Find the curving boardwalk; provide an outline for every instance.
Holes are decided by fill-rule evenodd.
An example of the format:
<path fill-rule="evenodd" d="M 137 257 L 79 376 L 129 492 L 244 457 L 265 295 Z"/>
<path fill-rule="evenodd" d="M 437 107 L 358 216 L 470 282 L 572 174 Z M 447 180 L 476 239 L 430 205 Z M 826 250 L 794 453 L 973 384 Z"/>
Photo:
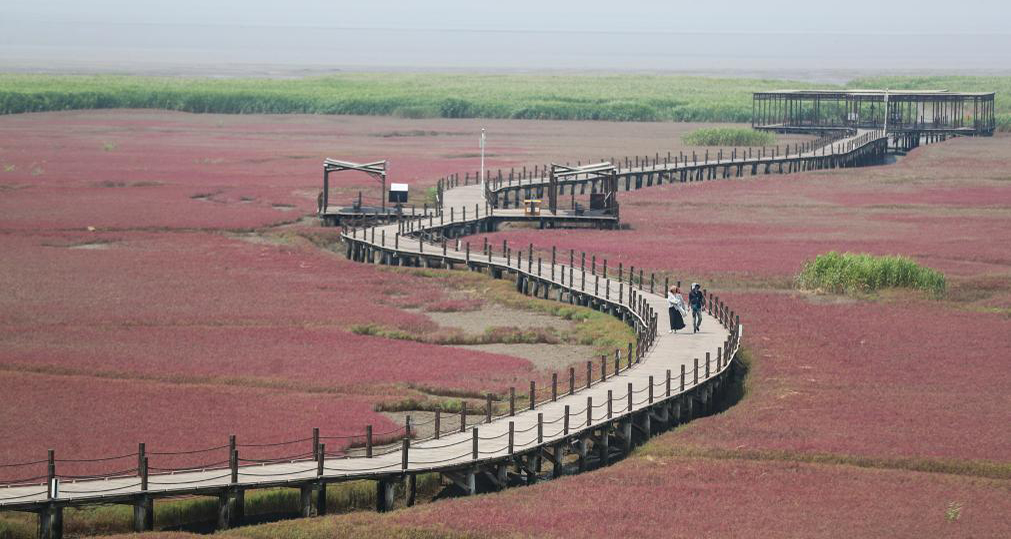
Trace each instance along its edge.
<path fill-rule="evenodd" d="M 303 515 L 321 514 L 326 506 L 317 503 L 329 483 L 362 479 L 377 480 L 378 509 L 391 508 L 395 483 L 408 480 L 408 503 L 413 503 L 414 476 L 419 473 L 438 472 L 472 494 L 479 479 L 501 488 L 517 481 L 534 482 L 547 464 L 553 476 L 602 464 L 630 450 L 638 442 L 707 408 L 732 370 L 743 330 L 735 314 L 718 298 L 709 295 L 700 333 L 669 334 L 665 292 L 640 274 L 601 271 L 569 253 L 568 261 L 533 259 L 533 249 L 515 251 L 504 245 L 497 255 L 490 246 L 473 249 L 456 238 L 495 228 L 498 223 L 521 217 L 521 210 L 495 209 L 488 199 L 510 190 L 541 188 L 547 180 L 534 178 L 524 183 L 455 186 L 448 182 L 443 186 L 441 211 L 414 220 L 342 231 L 349 258 L 362 262 L 414 266 L 460 268 L 485 272 L 493 277 L 515 279 L 518 290 L 531 295 L 577 304 L 609 313 L 632 325 L 637 341 L 615 357 L 587 365 L 587 382 L 577 387 L 572 369 L 550 388 L 519 388 L 528 394 L 519 401 L 510 400 L 511 412 L 423 441 L 407 437 L 393 445 L 368 449 L 372 456 L 330 457 L 323 443 L 313 446 L 313 458 L 245 466 L 233 444 L 228 467 L 149 475 L 145 458 L 127 475 L 60 481 L 51 463 L 47 482 L 0 486 L 0 509 L 38 512 L 41 537 L 58 537 L 62 529 L 62 507 L 103 503 L 133 504 L 135 527 L 141 531 L 152 527 L 152 506 L 154 498 L 194 494 L 219 496 L 219 527 L 234 525 L 242 518 L 244 490 L 280 486 L 301 488 Z M 623 173 L 637 175 L 660 172 L 684 180 L 713 166 L 756 167 L 792 160 L 814 167 L 828 156 L 852 157 L 880 147 L 884 135 L 863 132 L 788 156 L 643 166 Z M 574 178 L 573 185 L 591 180 Z"/>

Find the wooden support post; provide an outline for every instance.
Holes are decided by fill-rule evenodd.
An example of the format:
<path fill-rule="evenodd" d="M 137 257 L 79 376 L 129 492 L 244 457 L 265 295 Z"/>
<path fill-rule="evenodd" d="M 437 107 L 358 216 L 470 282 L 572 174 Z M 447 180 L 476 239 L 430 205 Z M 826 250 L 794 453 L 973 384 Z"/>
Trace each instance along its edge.
<path fill-rule="evenodd" d="M 586 426 L 589 427 L 592 425 L 592 415 L 593 405 L 591 396 L 587 396 L 586 417 Z"/>
<path fill-rule="evenodd" d="M 516 395 L 515 394 L 515 387 L 510 387 L 509 416 L 515 416 L 515 403 L 516 405 L 515 399 Z"/>
<path fill-rule="evenodd" d="M 536 404 L 536 386 L 535 381 L 531 380 L 530 382 L 529 403 L 529 409 L 534 411 Z"/>
<path fill-rule="evenodd" d="M 439 439 L 441 434 L 441 410 L 435 410 L 434 431 L 434 439 Z"/>
<path fill-rule="evenodd" d="M 570 395 L 574 394 L 575 390 L 575 380 L 574 367 L 569 367 L 569 390 L 568 394 Z"/>
<path fill-rule="evenodd" d="M 607 418 L 610 419 L 613 417 L 613 390 L 608 389 L 607 394 Z"/>
<path fill-rule="evenodd" d="M 381 479 L 377 481 L 377 494 L 376 498 L 377 504 L 376 508 L 378 512 L 387 512 L 393 508 L 394 498 L 394 490 L 395 484 L 392 479 Z"/>
<path fill-rule="evenodd" d="M 460 416 L 460 431 L 461 433 L 465 432 L 466 428 L 466 401 L 462 399 L 461 403 Z"/>
<path fill-rule="evenodd" d="M 508 454 L 512 455 L 514 451 L 514 440 L 515 426 L 513 421 L 509 421 L 508 440 Z"/>
<path fill-rule="evenodd" d="M 552 375 L 551 398 L 552 402 L 557 401 L 558 392 L 557 389 L 557 385 L 558 377 L 556 372 L 553 372 Z"/>
<path fill-rule="evenodd" d="M 492 420 L 492 395 L 487 393 L 486 398 L 486 423 L 490 423 Z"/>
<path fill-rule="evenodd" d="M 41 539 L 62 539 L 63 535 L 63 507 L 50 504 L 41 509 L 38 513 L 38 537 Z"/>
<path fill-rule="evenodd" d="M 406 493 L 406 498 L 405 502 L 408 507 L 415 505 L 417 497 L 417 474 L 412 473 L 407 476 L 407 483 L 405 487 Z M 320 506 L 322 509 L 322 502 Z"/>
<path fill-rule="evenodd" d="M 134 501 L 133 506 L 133 532 L 140 533 L 153 530 L 153 499 L 148 496 L 142 496 Z"/>
<path fill-rule="evenodd" d="M 304 484 L 299 487 L 300 489 L 300 516 L 304 518 L 315 516 L 313 495 L 314 491 L 314 486 L 310 484 Z"/>

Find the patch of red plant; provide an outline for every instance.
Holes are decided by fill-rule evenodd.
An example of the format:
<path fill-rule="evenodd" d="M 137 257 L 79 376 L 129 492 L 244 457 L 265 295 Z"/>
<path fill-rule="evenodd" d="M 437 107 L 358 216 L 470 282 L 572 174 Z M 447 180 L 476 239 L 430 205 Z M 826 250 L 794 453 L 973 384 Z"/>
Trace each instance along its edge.
<path fill-rule="evenodd" d="M 158 455 L 153 453 L 196 450 L 228 445 L 228 435 L 236 433 L 242 459 L 263 459 L 302 454 L 311 451 L 311 441 L 274 447 L 253 448 L 241 444 L 284 442 L 311 437 L 313 427 L 319 427 L 323 436 L 361 436 L 366 424 L 373 424 L 376 433 L 396 430 L 399 426 L 373 410 L 370 399 L 335 395 L 272 391 L 263 389 L 191 384 L 168 384 L 138 381 L 2 372 L 0 376 L 0 391 L 4 396 L 4 406 L 0 407 L 0 430 L 4 435 L 0 450 L 0 462 L 11 463 L 45 460 L 47 449 L 54 449 L 57 459 L 87 459 L 136 453 L 138 442 L 145 442 L 153 469 L 227 463 L 227 448 L 187 455 Z M 136 468 L 136 456 L 112 461 L 90 463 L 58 462 L 57 471 L 62 476 L 113 472 Z M 2 481 L 45 475 L 44 465 L 4 469 Z M 326 439 L 327 447 L 337 451 L 348 444 L 351 438 Z"/>
<path fill-rule="evenodd" d="M 1011 507 L 1004 482 L 937 474 L 778 462 L 636 457 L 603 470 L 497 494 L 435 503 L 391 514 L 390 521 L 402 525 L 435 527 L 463 532 L 491 531 L 505 535 L 592 538 L 607 536 L 638 537 L 909 537 L 1003 537 L 1011 533 L 1011 525 L 1005 517 Z"/>

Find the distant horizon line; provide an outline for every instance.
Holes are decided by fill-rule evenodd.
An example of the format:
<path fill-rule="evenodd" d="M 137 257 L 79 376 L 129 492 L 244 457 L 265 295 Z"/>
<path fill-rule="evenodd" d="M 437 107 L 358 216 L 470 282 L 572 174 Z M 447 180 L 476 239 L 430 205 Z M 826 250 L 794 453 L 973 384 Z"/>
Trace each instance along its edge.
<path fill-rule="evenodd" d="M 936 32 L 922 31 L 897 32 L 891 31 L 794 30 L 769 31 L 741 30 L 674 30 L 627 28 L 617 29 L 526 28 L 464 27 L 433 27 L 342 25 L 282 23 L 221 22 L 143 21 L 93 21 L 56 20 L 36 17 L 22 17 L 23 22 L 78 24 L 99 24 L 122 26 L 155 26 L 268 28 L 317 29 L 364 31 L 392 31 L 490 33 L 514 34 L 520 33 L 557 34 L 615 34 L 619 35 L 636 34 L 667 35 L 782 35 L 815 36 L 833 35 L 840 36 L 876 36 L 880 37 L 897 36 L 951 36 L 1006 37 L 1011 36 L 1011 32 L 940 31 Z M 8 22 L 17 22 L 19 17 L 8 18 Z"/>

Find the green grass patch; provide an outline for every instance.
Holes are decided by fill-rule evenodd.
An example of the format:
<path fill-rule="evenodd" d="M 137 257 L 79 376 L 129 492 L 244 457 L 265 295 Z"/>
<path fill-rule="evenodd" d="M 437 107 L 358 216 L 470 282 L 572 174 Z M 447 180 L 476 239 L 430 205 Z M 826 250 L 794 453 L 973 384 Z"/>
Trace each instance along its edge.
<path fill-rule="evenodd" d="M 771 133 L 744 128 L 715 127 L 717 128 L 700 128 L 682 136 L 682 143 L 691 146 L 768 146 L 775 143 L 775 136 Z"/>
<path fill-rule="evenodd" d="M 943 77 L 883 77 L 852 80 L 844 86 L 783 80 L 657 75 L 598 75 L 390 73 L 347 73 L 296 79 L 233 78 L 229 79 L 103 75 L 56 75 L 0 74 L 0 114 L 77 109 L 140 108 L 173 110 L 202 113 L 335 114 L 396 116 L 406 118 L 501 118 L 579 120 L 646 121 L 750 122 L 752 107 L 752 92 L 782 89 L 841 88 L 948 89 L 952 91 L 997 91 L 996 108 L 1000 128 L 1011 129 L 1011 77 L 967 76 Z"/>
<path fill-rule="evenodd" d="M 145 108 L 205 113 L 286 113 L 380 115 L 410 118 L 495 118 L 626 121 L 695 121 L 750 122 L 752 91 L 819 86 L 792 81 L 693 77 L 662 75 L 593 75 L 386 73 L 347 73 L 329 76 L 288 79 L 235 78 L 225 79 L 102 75 L 52 75 L 0 74 L 0 114 L 76 109 Z"/>
<path fill-rule="evenodd" d="M 848 294 L 870 292 L 887 288 L 908 288 L 926 291 L 937 297 L 943 296 L 946 290 L 946 281 L 943 273 L 920 265 L 908 258 L 900 256 L 877 256 L 866 254 L 840 253 L 832 252 L 820 255 L 806 263 L 797 280 L 802 289 Z"/>

